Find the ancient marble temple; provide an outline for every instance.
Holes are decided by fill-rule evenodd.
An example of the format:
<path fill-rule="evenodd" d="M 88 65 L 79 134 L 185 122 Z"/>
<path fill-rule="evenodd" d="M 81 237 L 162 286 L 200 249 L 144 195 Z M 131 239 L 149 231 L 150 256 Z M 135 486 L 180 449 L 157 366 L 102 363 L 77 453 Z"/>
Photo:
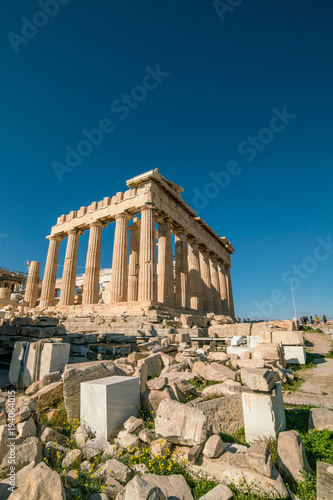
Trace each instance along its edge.
<path fill-rule="evenodd" d="M 234 250 L 230 242 L 224 237 L 218 236 L 181 197 L 182 188 L 160 175 L 157 169 L 142 174 L 127 181 L 127 190 L 80 209 L 61 216 L 48 237 L 49 245 L 39 307 L 76 308 L 111 311 L 118 309 L 155 306 L 164 307 L 171 311 L 186 311 L 198 314 L 210 313 L 234 317 L 233 295 L 230 274 L 231 261 L 230 257 Z M 115 228 L 109 303 L 101 303 L 99 288 L 100 262 L 103 228 L 115 221 Z M 80 237 L 85 231 L 89 231 L 81 306 L 74 305 L 78 250 Z M 59 247 L 63 240 L 67 241 L 59 301 L 55 297 Z"/>

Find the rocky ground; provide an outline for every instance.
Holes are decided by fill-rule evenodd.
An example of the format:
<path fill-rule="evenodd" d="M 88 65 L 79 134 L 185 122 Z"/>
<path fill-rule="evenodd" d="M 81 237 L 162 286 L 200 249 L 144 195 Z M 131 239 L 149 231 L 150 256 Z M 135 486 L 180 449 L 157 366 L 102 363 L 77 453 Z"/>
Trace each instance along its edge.
<path fill-rule="evenodd" d="M 252 500 L 279 498 L 315 500 L 316 490 L 314 471 L 318 460 L 333 463 L 333 411 L 329 410 L 333 392 L 329 385 L 333 360 L 322 356 L 331 350 L 330 338 L 327 334 L 311 333 L 305 335 L 317 365 L 314 369 L 298 371 L 306 381 L 298 391 L 284 394 L 285 403 L 308 404 L 309 398 L 317 398 L 314 405 L 327 407 L 304 411 L 300 409 L 287 412 L 287 430 L 279 434 L 278 439 L 264 439 L 249 446 L 244 443 L 242 392 L 271 394 L 277 384 L 291 384 L 295 381 L 293 372 L 285 367 L 281 344 L 261 344 L 240 356 L 206 346 L 201 349 L 193 348 L 188 334 L 146 342 L 125 358 L 67 365 L 62 376 L 58 373 L 48 375 L 14 397 L 10 392 L 2 392 L 0 399 L 0 473 L 3 479 L 0 483 L 0 500 L 166 500 L 226 500 L 230 498 Z M 80 383 L 114 375 L 139 376 L 142 410 L 140 415 L 130 417 L 109 441 L 97 438 L 80 424 Z M 11 469 L 11 460 L 14 453 L 15 470 Z M 16 475 L 13 487 L 13 471 Z"/>

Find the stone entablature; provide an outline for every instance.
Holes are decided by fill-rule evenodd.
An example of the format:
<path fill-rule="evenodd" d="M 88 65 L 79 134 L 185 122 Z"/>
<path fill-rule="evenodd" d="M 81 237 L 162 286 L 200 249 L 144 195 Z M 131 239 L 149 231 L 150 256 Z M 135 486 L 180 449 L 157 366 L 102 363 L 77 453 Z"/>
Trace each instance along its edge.
<path fill-rule="evenodd" d="M 223 314 L 234 317 L 232 291 L 230 275 L 231 260 L 230 255 L 235 251 L 227 238 L 221 237 L 210 228 L 180 196 L 183 189 L 160 175 L 157 169 L 142 174 L 127 181 L 128 190 L 123 193 L 119 192 L 111 198 L 107 197 L 100 201 L 58 218 L 57 224 L 51 229 L 49 252 L 46 265 L 40 306 L 53 306 L 59 245 L 62 240 L 67 237 L 67 246 L 59 305 L 74 305 L 75 279 L 79 237 L 85 230 L 90 230 L 83 290 L 83 304 L 97 304 L 98 298 L 102 229 L 110 223 L 116 221 L 110 293 L 112 304 L 135 301 L 153 305 L 160 304 L 174 308 Z M 173 233 L 175 242 L 175 266 L 173 262 L 171 237 Z M 175 279 L 175 294 L 169 285 Z M 157 247 L 156 240 L 158 240 L 158 265 L 157 262 Z M 133 225 L 128 224 L 134 218 Z"/>

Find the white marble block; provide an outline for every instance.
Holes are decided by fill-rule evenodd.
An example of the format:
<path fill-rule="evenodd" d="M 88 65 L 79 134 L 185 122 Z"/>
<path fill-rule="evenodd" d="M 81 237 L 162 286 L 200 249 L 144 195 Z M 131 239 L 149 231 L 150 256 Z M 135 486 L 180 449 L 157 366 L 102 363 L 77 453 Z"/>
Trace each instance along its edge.
<path fill-rule="evenodd" d="M 239 356 L 241 356 L 241 354 L 245 352 L 250 351 L 250 348 L 246 346 L 227 346 L 227 354 L 235 354 Z"/>
<path fill-rule="evenodd" d="M 245 434 L 246 442 L 250 444 L 259 440 L 263 440 L 271 438 L 276 439 L 279 433 L 286 429 L 285 413 L 282 394 L 281 382 L 277 382 L 270 394 L 262 393 L 242 392 L 242 398 Z"/>
<path fill-rule="evenodd" d="M 117 434 L 125 421 L 131 416 L 136 416 L 140 410 L 140 377 L 120 376 L 109 377 L 80 383 L 80 418 L 81 424 L 86 430 L 91 432 L 98 438 L 108 439 Z"/>
<path fill-rule="evenodd" d="M 241 346 L 239 345 L 243 344 L 243 336 L 233 336 L 231 340 L 231 346 Z"/>
<path fill-rule="evenodd" d="M 40 380 L 44 375 L 58 371 L 62 371 L 68 362 L 70 349 L 70 344 L 61 342 L 48 342 L 42 343 L 40 357 L 36 348 L 37 342 L 29 342 L 26 349 L 24 365 L 22 370 L 22 359 L 24 354 L 24 347 L 27 342 L 21 341 L 17 341 L 14 346 L 9 373 L 9 380 L 14 385 L 19 382 L 20 372 L 22 371 L 21 380 L 21 387 L 29 387 L 35 381 L 34 376 L 35 370 L 38 374 L 37 380 Z"/>
<path fill-rule="evenodd" d="M 253 348 L 257 347 L 260 343 L 260 336 L 258 335 L 249 335 L 251 336 L 247 336 L 247 346 L 252 349 Z"/>
<path fill-rule="evenodd" d="M 283 346 L 285 359 L 286 363 L 293 364 L 305 364 L 306 362 L 306 355 L 305 346 L 303 345 L 287 346 L 285 345 Z"/>

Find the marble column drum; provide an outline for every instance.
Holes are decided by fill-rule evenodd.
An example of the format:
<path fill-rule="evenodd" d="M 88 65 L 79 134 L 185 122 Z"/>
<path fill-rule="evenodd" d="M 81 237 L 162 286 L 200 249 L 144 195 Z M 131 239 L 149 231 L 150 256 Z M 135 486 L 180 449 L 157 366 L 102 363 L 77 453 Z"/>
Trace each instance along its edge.
<path fill-rule="evenodd" d="M 140 240 L 140 227 L 141 223 L 140 219 L 136 218 L 133 221 L 133 225 L 129 227 L 130 233 L 129 261 L 128 272 L 128 290 L 127 301 L 138 301 L 138 290 L 139 268 L 139 262 Z"/>
<path fill-rule="evenodd" d="M 128 273 L 128 224 L 129 216 L 125 213 L 121 213 L 116 216 L 116 225 L 113 250 L 113 254 L 111 278 L 111 287 L 110 291 L 111 303 L 118 302 L 123 302 L 127 301 Z"/>
<path fill-rule="evenodd" d="M 202 281 L 203 293 L 204 311 L 208 313 L 213 312 L 213 298 L 211 286 L 211 281 L 210 270 L 209 259 L 206 247 L 199 245 L 199 253 L 201 276 Z"/>
<path fill-rule="evenodd" d="M 211 282 L 213 298 L 214 309 L 214 313 L 217 315 L 221 315 L 222 313 L 222 305 L 220 293 L 219 274 L 218 276 L 217 260 L 216 256 L 212 254 L 210 254 L 209 258 L 210 266 Z"/>
<path fill-rule="evenodd" d="M 226 273 L 224 265 L 222 261 L 219 261 L 218 264 L 219 281 L 220 287 L 220 297 L 222 305 L 222 314 L 228 316 L 230 315 L 228 301 L 228 293 L 226 279 Z"/>
<path fill-rule="evenodd" d="M 31 261 L 29 267 L 29 271 L 28 275 L 26 288 L 24 301 L 29 303 L 28 308 L 35 308 L 37 305 L 38 293 L 40 277 L 40 263 L 36 261 Z"/>
<path fill-rule="evenodd" d="M 141 224 L 140 247 L 140 255 L 139 259 L 140 263 L 139 278 L 139 285 L 138 300 L 145 302 L 157 302 L 157 274 L 156 251 L 156 226 L 155 207 L 147 204 L 141 209 Z"/>
<path fill-rule="evenodd" d="M 62 278 L 61 283 L 61 290 L 60 295 L 59 306 L 74 305 L 75 285 L 76 276 L 79 241 L 80 232 L 76 230 L 71 230 L 68 234 L 67 244 Z"/>
<path fill-rule="evenodd" d="M 188 238 L 188 280 L 189 286 L 190 304 L 190 308 L 199 311 L 203 311 L 203 289 L 200 271 L 199 253 L 199 249 L 198 242 L 193 238 Z"/>
<path fill-rule="evenodd" d="M 159 302 L 167 306 L 174 306 L 174 288 L 173 265 L 172 240 L 171 228 L 170 223 L 168 218 L 161 217 L 157 219 L 159 225 L 158 240 L 158 302 Z"/>
<path fill-rule="evenodd" d="M 188 268 L 187 245 L 185 231 L 181 228 L 174 231 L 175 237 L 175 264 L 176 298 L 176 306 L 182 308 L 189 308 L 188 278 Z"/>
<path fill-rule="evenodd" d="M 55 236 L 48 237 L 49 241 L 49 246 L 45 268 L 40 302 L 40 306 L 43 307 L 53 306 L 55 303 L 55 289 L 57 273 L 57 269 L 59 252 L 59 248 L 62 238 Z"/>
<path fill-rule="evenodd" d="M 232 318 L 236 317 L 235 316 L 234 307 L 233 295 L 231 277 L 230 272 L 230 268 L 226 267 L 226 280 L 228 295 L 228 301 L 229 313 Z"/>
<path fill-rule="evenodd" d="M 83 305 L 88 304 L 93 304 L 98 303 L 99 297 L 99 279 L 100 267 L 101 245 L 103 224 L 99 222 L 95 222 L 90 225 L 90 230 L 86 263 L 84 278 L 82 302 Z"/>

